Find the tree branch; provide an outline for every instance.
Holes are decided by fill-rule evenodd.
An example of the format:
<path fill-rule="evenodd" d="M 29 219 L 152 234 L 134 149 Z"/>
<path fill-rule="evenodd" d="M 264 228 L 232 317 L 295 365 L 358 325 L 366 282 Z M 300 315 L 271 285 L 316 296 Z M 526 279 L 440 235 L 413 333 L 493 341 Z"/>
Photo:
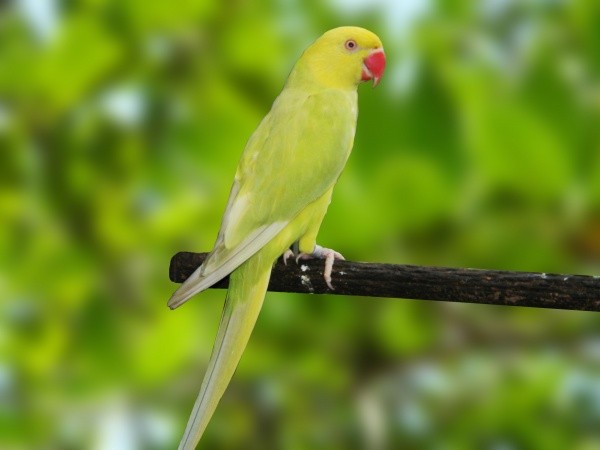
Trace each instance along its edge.
<path fill-rule="evenodd" d="M 567 275 L 506 271 L 419 266 L 339 261 L 335 262 L 332 275 L 333 292 L 328 288 L 323 278 L 323 260 L 300 261 L 297 265 L 292 259 L 285 266 L 280 258 L 274 266 L 268 289 L 272 291 L 283 292 L 348 295 L 403 298 L 512 306 L 522 306 L 574 310 L 600 311 L 600 276 Z M 170 281 L 181 283 L 205 260 L 207 253 L 180 252 L 173 256 L 170 265 Z M 213 285 L 213 288 L 227 288 L 228 277 Z"/>

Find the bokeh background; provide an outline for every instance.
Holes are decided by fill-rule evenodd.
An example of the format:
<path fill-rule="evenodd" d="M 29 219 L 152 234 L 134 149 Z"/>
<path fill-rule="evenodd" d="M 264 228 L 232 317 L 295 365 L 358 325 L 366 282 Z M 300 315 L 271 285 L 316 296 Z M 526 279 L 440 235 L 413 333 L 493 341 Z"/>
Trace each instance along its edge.
<path fill-rule="evenodd" d="M 353 24 L 370 28 L 382 37 L 390 66 L 378 89 L 360 86 L 360 113 L 355 150 L 338 185 L 319 240 L 353 260 L 600 275 L 600 3 L 594 1 L 528 0 L 441 1 L 275 0 L 256 1 L 25 0 L 2 2 L 0 9 L 0 447 L 4 449 L 169 449 L 177 446 L 209 358 L 225 292 L 207 291 L 179 310 L 169 312 L 165 302 L 176 286 L 167 280 L 169 259 L 177 250 L 208 251 L 214 242 L 237 161 L 247 138 L 268 110 L 296 59 L 311 41 L 333 26 Z M 204 449 L 600 449 L 600 314 L 403 300 L 270 294 L 237 373 L 203 439 Z"/>

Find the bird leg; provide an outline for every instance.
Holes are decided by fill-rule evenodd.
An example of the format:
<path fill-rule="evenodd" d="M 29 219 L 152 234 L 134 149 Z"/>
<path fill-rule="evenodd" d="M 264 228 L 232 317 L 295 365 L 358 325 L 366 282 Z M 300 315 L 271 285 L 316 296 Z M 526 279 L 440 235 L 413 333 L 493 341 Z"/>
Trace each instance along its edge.
<path fill-rule="evenodd" d="M 331 283 L 331 275 L 334 262 L 336 259 L 341 260 L 345 260 L 342 254 L 334 250 L 317 245 L 316 245 L 312 253 L 299 253 L 296 257 L 296 262 L 302 259 L 306 260 L 307 259 L 317 258 L 325 260 L 324 275 L 325 282 L 330 290 L 334 290 L 334 289 Z M 284 255 L 284 263 L 286 259 L 287 254 L 289 258 L 288 251 Z"/>

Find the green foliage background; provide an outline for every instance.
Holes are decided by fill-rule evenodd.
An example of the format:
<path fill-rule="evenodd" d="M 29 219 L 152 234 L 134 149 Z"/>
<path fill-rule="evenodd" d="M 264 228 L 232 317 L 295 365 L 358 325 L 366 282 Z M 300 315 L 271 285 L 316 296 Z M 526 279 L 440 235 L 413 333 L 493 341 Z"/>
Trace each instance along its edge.
<path fill-rule="evenodd" d="M 237 161 L 246 140 L 268 109 L 301 51 L 324 30 L 343 24 L 362 25 L 380 34 L 389 60 L 388 71 L 379 88 L 360 87 L 360 115 L 354 153 L 338 185 L 319 240 L 356 260 L 600 275 L 600 3 L 593 1 L 308 1 L 287 0 L 241 1 L 45 0 L 3 3 L 0 10 L 0 447 L 4 449 L 175 449 L 199 387 L 215 335 L 224 293 L 210 290 L 173 313 L 164 304 L 175 287 L 166 277 L 170 256 L 180 250 L 207 251 L 213 244 Z M 269 294 L 256 329 L 232 383 L 206 433 L 203 448 L 286 449 L 464 449 L 591 449 L 600 447 L 600 318 L 597 314 L 399 300 Z"/>

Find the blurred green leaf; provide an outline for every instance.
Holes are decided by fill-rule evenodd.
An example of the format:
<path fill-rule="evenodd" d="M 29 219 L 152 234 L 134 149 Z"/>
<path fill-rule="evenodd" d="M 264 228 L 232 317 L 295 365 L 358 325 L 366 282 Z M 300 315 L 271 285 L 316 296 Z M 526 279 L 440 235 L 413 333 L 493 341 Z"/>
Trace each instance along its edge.
<path fill-rule="evenodd" d="M 200 386 L 218 323 L 224 291 L 208 291 L 173 313 L 164 304 L 175 287 L 167 278 L 169 258 L 179 250 L 208 251 L 214 242 L 237 162 L 245 143 L 284 84 L 286 75 L 307 44 L 328 28 L 349 23 L 371 27 L 383 40 L 389 65 L 380 87 L 359 87 L 360 114 L 354 152 L 336 188 L 319 240 L 356 260 L 520 270 L 598 274 L 600 267 L 599 39 L 597 2 L 370 2 L 208 1 L 160 2 L 87 0 L 76 2 L 13 2 L 1 7 L 0 36 L 0 448 L 174 448 Z M 600 446 L 599 321 L 596 314 L 412 301 L 270 294 L 238 371 L 203 439 L 207 448 L 558 448 L 596 448 Z"/>

